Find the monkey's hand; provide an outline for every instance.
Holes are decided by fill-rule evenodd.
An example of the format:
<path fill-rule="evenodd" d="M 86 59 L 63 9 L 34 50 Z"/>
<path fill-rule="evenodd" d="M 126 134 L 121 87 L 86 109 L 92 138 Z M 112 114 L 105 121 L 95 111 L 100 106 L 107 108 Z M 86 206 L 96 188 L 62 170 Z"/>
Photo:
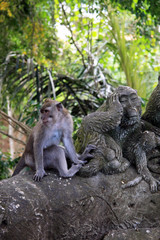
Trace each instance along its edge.
<path fill-rule="evenodd" d="M 92 153 L 96 148 L 96 146 L 91 144 L 87 145 L 87 146 L 82 154 L 78 156 L 79 160 L 84 161 L 82 162 L 86 163 L 86 159 L 89 160 L 87 159 L 91 159 L 95 156 L 92 155 Z"/>
<path fill-rule="evenodd" d="M 47 176 L 47 174 L 44 169 L 40 170 L 37 170 L 35 175 L 33 176 L 33 180 L 37 181 L 41 181 L 41 179 L 45 176 Z"/>
<path fill-rule="evenodd" d="M 152 193 L 153 191 L 153 193 L 158 191 L 158 186 L 160 185 L 160 181 L 156 180 L 158 179 L 152 178 L 150 181 L 150 189 Z"/>
<path fill-rule="evenodd" d="M 109 99 L 109 108 L 112 116 L 117 119 L 117 125 L 119 125 L 122 117 L 123 115 L 123 108 L 119 100 L 118 94 L 115 93 L 111 95 Z"/>

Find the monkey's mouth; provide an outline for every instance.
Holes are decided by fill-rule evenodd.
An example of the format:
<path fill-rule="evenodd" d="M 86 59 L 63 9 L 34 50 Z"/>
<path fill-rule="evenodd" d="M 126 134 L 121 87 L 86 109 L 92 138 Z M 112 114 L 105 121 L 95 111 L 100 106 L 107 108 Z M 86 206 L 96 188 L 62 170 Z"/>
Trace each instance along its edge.
<path fill-rule="evenodd" d="M 43 124 L 47 124 L 49 122 L 47 121 L 43 121 Z"/>
<path fill-rule="evenodd" d="M 132 126 L 140 122 L 140 117 L 138 116 L 133 116 L 129 118 L 124 117 L 126 118 L 122 118 L 121 124 L 119 125 L 124 126 Z"/>
<path fill-rule="evenodd" d="M 50 125 L 50 122 L 48 121 L 43 121 L 43 125 L 47 127 L 51 126 Z"/>

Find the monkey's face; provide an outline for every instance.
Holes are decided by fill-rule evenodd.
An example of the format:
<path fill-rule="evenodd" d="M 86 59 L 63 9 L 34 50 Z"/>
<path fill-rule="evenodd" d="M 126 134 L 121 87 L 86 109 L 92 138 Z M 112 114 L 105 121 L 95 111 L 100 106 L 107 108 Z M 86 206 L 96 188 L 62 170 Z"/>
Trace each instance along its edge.
<path fill-rule="evenodd" d="M 154 132 L 149 131 L 145 131 L 145 133 L 144 131 L 140 140 L 140 143 L 145 151 L 148 152 L 153 149 L 157 147 L 158 145 L 159 147 L 160 142 L 160 138 L 157 136 L 156 135 Z"/>
<path fill-rule="evenodd" d="M 41 112 L 40 118 L 43 124 L 46 125 L 51 125 L 49 124 L 53 122 L 53 117 L 52 108 L 50 107 L 45 107 L 47 108 L 42 108 L 40 112 Z"/>
<path fill-rule="evenodd" d="M 128 126 L 133 125 L 139 122 L 140 122 L 141 112 L 141 101 L 137 94 L 137 92 L 133 89 L 129 87 L 120 87 L 119 86 L 118 91 L 119 100 L 123 108 L 123 116 L 121 121 L 121 125 L 124 126 Z"/>
<path fill-rule="evenodd" d="M 63 106 L 62 104 L 58 102 L 53 100 L 47 99 L 43 105 L 40 111 L 40 119 L 42 124 L 49 127 L 53 126 L 53 124 L 54 124 L 60 119 L 60 115 L 62 115 L 61 113 L 63 110 Z"/>

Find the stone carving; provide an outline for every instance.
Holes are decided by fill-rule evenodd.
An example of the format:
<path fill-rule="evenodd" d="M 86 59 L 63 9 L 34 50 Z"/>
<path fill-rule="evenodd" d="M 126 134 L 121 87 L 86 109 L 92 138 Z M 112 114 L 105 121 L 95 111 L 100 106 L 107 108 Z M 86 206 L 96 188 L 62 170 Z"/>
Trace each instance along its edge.
<path fill-rule="evenodd" d="M 88 144 L 96 145 L 96 148 L 93 153 L 93 157 L 89 162 L 89 163 L 82 167 L 79 173 L 82 176 L 87 177 L 95 175 L 100 171 L 106 174 L 111 174 L 123 172 L 129 167 L 131 163 L 135 164 L 138 172 L 142 176 L 138 179 L 145 179 L 148 183 L 152 192 L 157 191 L 159 182 L 153 177 L 147 166 L 147 157 L 151 154 L 152 150 L 160 144 L 160 139 L 152 132 L 146 131 L 144 124 L 141 123 L 141 101 L 134 89 L 126 86 L 119 86 L 114 92 L 96 112 L 90 114 L 83 119 L 82 124 L 77 133 L 76 146 L 76 150 L 80 153 L 82 153 Z M 132 181 L 131 186 L 138 182 L 136 179 Z"/>
<path fill-rule="evenodd" d="M 160 75 L 158 79 L 158 84 L 157 86 L 152 93 L 149 99 L 148 104 L 147 104 L 145 113 L 142 115 L 142 119 L 146 121 L 159 128 L 160 128 Z"/>
<path fill-rule="evenodd" d="M 142 120 L 143 128 L 149 130 L 153 132 L 158 136 L 160 137 L 160 75 L 158 78 L 158 84 L 152 93 L 147 104 L 145 113 L 142 116 Z M 155 173 L 160 173 L 160 148 L 156 148 L 149 157 L 148 166 L 151 171 Z"/>
<path fill-rule="evenodd" d="M 150 186 L 151 192 L 156 192 L 158 189 L 159 181 L 153 177 L 151 173 L 148 168 L 149 167 L 152 171 L 152 165 L 151 163 L 148 167 L 148 160 L 154 152 L 152 151 L 154 151 L 156 147 L 160 146 L 160 137 L 156 136 L 154 132 L 146 131 L 142 132 L 141 129 L 139 131 L 135 131 L 132 136 L 127 142 L 126 140 L 126 145 L 124 149 L 123 150 L 123 155 L 133 164 L 135 164 L 138 172 L 141 176 L 123 185 L 123 188 L 133 186 L 139 183 L 142 179 L 143 178 Z"/>

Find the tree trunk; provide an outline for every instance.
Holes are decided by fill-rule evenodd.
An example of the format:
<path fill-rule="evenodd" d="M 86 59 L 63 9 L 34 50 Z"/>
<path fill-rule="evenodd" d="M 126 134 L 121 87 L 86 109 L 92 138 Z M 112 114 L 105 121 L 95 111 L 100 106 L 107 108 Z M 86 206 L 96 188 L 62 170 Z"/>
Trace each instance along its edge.
<path fill-rule="evenodd" d="M 11 159 L 15 158 L 14 157 L 15 148 L 14 147 L 14 142 L 12 138 L 9 138 L 9 141 L 10 151 L 9 151 L 11 155 Z M 12 117 L 12 110 L 10 106 L 10 101 L 8 96 L 7 99 L 7 107 L 8 115 L 11 119 Z M 9 121 L 8 129 L 8 133 L 10 136 L 14 136 L 13 135 L 14 130 L 10 123 L 11 121 L 10 119 Z"/>
<path fill-rule="evenodd" d="M 71 179 L 61 179 L 55 172 L 50 171 L 47 176 L 40 182 L 36 182 L 32 181 L 33 171 L 23 171 L 18 175 L 9 179 L 4 180 L 0 182 L 0 239 L 3 240 L 75 240 L 92 240 L 111 239 L 115 239 L 104 237 L 112 231 L 117 231 L 131 229 L 136 229 L 147 228 L 151 229 L 156 227 L 160 227 L 160 192 L 151 194 L 148 184 L 142 180 L 137 186 L 126 189 L 122 189 L 123 182 L 129 181 L 137 176 L 136 170 L 131 167 L 123 174 L 107 175 L 100 173 L 96 176 L 88 178 L 84 178 L 76 176 Z"/>

